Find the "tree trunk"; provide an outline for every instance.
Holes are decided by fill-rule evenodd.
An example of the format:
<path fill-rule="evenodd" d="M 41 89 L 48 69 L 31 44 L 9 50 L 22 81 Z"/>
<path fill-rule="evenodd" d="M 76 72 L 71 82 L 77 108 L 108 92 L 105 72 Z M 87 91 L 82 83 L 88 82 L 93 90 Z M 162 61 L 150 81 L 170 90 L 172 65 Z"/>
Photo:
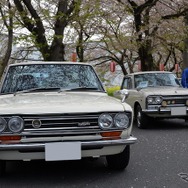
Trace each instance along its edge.
<path fill-rule="evenodd" d="M 151 70 L 149 71 L 156 70 L 156 66 L 154 65 L 152 53 L 150 51 L 152 47 L 150 46 L 152 45 L 148 45 L 146 48 L 145 45 L 141 45 L 138 50 L 139 55 L 141 62 L 141 69 L 142 71 L 146 71 Z"/>
<path fill-rule="evenodd" d="M 10 2 L 8 0 L 9 16 L 9 25 L 8 23 L 5 19 L 2 11 L 1 9 L 1 14 L 3 18 L 4 23 L 7 28 L 8 32 L 8 41 L 6 53 L 4 57 L 3 57 L 1 70 L 0 73 L 0 78 L 2 75 L 4 70 L 8 64 L 12 51 L 13 37 L 13 14 L 11 9 L 12 9 Z"/>
<path fill-rule="evenodd" d="M 43 60 L 50 61 L 65 61 L 64 54 L 65 56 L 65 47 L 63 43 L 61 42 L 63 41 L 56 40 L 58 41 L 54 41 L 53 45 L 51 46 L 49 56 L 46 56 L 46 59 Z"/>

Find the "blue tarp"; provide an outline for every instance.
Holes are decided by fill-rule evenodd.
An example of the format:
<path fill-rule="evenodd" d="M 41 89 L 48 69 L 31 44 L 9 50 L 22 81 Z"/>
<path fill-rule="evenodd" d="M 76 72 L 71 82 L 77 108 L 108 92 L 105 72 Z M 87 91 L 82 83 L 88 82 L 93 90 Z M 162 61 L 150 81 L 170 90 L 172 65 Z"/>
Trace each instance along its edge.
<path fill-rule="evenodd" d="M 188 68 L 185 68 L 182 73 L 182 76 L 181 83 L 184 88 L 188 88 Z"/>

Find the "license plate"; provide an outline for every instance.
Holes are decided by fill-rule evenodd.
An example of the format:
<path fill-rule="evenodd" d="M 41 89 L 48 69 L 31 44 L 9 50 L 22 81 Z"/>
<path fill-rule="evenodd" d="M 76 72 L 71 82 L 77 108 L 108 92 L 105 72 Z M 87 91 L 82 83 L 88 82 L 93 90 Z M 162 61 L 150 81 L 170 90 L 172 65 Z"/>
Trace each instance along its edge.
<path fill-rule="evenodd" d="M 171 115 L 186 115 L 186 107 L 173 107 L 175 108 L 171 108 Z"/>
<path fill-rule="evenodd" d="M 76 160 L 81 159 L 81 143 L 79 142 L 68 142 L 64 143 L 60 142 L 55 142 L 57 143 L 49 143 L 45 144 L 45 160 L 48 161 L 53 161 L 70 160 Z"/>

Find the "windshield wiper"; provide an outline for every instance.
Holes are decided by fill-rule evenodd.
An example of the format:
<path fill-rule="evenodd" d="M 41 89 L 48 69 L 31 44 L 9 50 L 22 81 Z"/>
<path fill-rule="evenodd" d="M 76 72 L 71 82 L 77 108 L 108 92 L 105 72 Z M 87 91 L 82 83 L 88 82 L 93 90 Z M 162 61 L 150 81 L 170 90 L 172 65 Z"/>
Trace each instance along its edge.
<path fill-rule="evenodd" d="M 58 91 L 62 89 L 58 87 L 42 87 L 40 88 L 33 88 L 25 90 L 18 91 L 14 92 L 14 97 L 16 94 L 25 93 L 26 93 L 38 91 Z"/>
<path fill-rule="evenodd" d="M 99 91 L 99 88 L 93 87 L 76 87 L 78 88 L 65 89 L 61 89 L 60 92 L 67 91 L 85 91 L 92 90 Z"/>

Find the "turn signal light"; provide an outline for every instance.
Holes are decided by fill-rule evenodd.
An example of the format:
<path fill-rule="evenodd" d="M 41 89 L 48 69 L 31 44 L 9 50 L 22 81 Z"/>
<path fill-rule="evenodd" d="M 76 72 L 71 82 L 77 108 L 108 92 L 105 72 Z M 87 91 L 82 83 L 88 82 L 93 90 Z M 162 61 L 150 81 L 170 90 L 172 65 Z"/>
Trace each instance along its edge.
<path fill-rule="evenodd" d="M 11 142 L 17 142 L 21 140 L 21 136 L 0 136 L 0 141 L 3 142 L 9 143 L 9 142 L 13 143 Z"/>
<path fill-rule="evenodd" d="M 123 131 L 117 131 L 113 132 L 105 132 L 101 133 L 101 136 L 105 138 L 106 139 L 115 139 L 119 138 L 122 132 Z"/>

